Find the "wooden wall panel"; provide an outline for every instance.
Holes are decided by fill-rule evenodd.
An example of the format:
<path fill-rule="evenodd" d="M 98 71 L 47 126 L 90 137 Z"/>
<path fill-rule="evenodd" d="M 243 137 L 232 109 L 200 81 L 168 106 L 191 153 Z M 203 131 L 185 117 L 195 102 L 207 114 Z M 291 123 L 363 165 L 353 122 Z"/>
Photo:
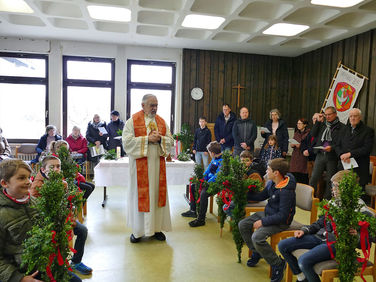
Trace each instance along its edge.
<path fill-rule="evenodd" d="M 259 125 L 263 125 L 271 108 L 278 108 L 281 112 L 289 127 L 293 127 L 299 117 L 306 117 L 309 121 L 314 113 L 320 110 L 339 61 L 345 65 L 369 77 L 369 81 L 365 81 L 363 88 L 356 104 L 363 111 L 364 121 L 370 126 L 376 129 L 376 112 L 375 108 L 376 82 L 376 30 L 372 30 L 340 41 L 294 58 L 225 52 L 184 49 L 183 54 L 183 104 L 182 111 L 183 123 L 189 123 L 193 128 L 197 127 L 198 116 L 204 115 L 208 118 L 208 122 L 214 122 L 217 116 L 221 112 L 223 103 L 229 103 L 234 111 L 238 116 L 239 108 L 244 106 L 248 107 L 252 118 Z M 192 100 L 190 96 L 190 90 L 194 87 L 201 87 L 204 91 L 204 98 L 197 102 Z M 240 92 L 240 107 L 237 107 L 237 90 L 231 88 L 239 83 L 246 88 Z"/>

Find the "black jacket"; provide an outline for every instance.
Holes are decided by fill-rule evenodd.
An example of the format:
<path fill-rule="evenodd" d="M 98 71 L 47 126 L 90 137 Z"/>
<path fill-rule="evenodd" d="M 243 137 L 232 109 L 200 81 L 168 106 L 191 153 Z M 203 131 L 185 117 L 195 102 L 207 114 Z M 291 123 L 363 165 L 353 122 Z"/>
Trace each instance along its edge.
<path fill-rule="evenodd" d="M 207 152 L 207 148 L 206 150 L 207 145 L 211 142 L 211 138 L 212 138 L 210 130 L 205 126 L 205 128 L 201 129 L 201 127 L 196 129 L 195 131 L 193 148 L 192 149 L 197 151 L 198 152 Z"/>
<path fill-rule="evenodd" d="M 343 133 L 339 141 L 339 145 L 336 150 L 338 157 L 345 153 L 351 152 L 351 157 L 355 158 L 356 162 L 358 163 L 359 167 L 354 169 L 360 178 L 359 184 L 363 186 L 368 183 L 369 169 L 369 157 L 371 153 L 373 145 L 374 139 L 374 130 L 366 125 L 361 121 L 356 127 L 352 134 L 352 128 L 350 124 L 345 126 Z"/>
<path fill-rule="evenodd" d="M 235 121 L 232 129 L 232 133 L 234 141 L 234 149 L 241 152 L 244 149 L 239 144 L 244 142 L 250 147 L 250 151 L 252 151 L 253 153 L 254 147 L 254 141 L 256 140 L 257 136 L 257 127 L 255 122 L 249 118 L 245 119 L 239 119 Z"/>
<path fill-rule="evenodd" d="M 103 143 L 104 148 L 107 148 L 107 140 L 108 134 L 105 134 L 101 136 L 99 134 L 99 130 L 98 127 L 104 127 L 105 129 L 106 127 L 106 123 L 104 122 L 100 122 L 98 126 L 96 128 L 92 122 L 89 122 L 88 125 L 86 133 L 86 139 L 87 139 L 89 143 L 93 144 L 97 141 L 100 141 L 102 145 Z"/>
<path fill-rule="evenodd" d="M 215 122 L 214 130 L 215 134 L 215 137 L 218 142 L 223 138 L 227 141 L 223 145 L 226 147 L 232 147 L 234 144 L 233 136 L 232 135 L 232 131 L 233 125 L 236 120 L 236 115 L 232 112 L 230 112 L 230 117 L 226 124 L 226 122 L 223 113 L 220 113 Z"/>
<path fill-rule="evenodd" d="M 289 136 L 287 128 L 287 126 L 284 120 L 280 119 L 279 118 L 279 122 L 278 127 L 276 131 L 276 135 L 279 148 L 280 148 L 282 153 L 285 152 L 287 153 L 288 149 L 288 142 Z M 262 151 L 268 141 L 269 136 L 273 134 L 272 133 L 265 133 L 260 135 L 264 138 L 265 138 L 264 142 L 262 146 Z M 272 132 L 272 120 L 270 119 L 265 123 L 264 127 L 265 127 L 271 132 Z"/>
<path fill-rule="evenodd" d="M 331 161 L 338 160 L 337 153 L 339 146 L 339 142 L 343 135 L 343 130 L 345 127 L 344 123 L 338 122 L 336 125 L 331 128 L 332 141 L 328 143 L 331 145 L 331 150 L 328 154 L 328 159 L 333 160 Z M 313 126 L 310 132 L 311 134 L 315 139 L 315 146 L 322 146 L 323 144 L 322 140 L 321 140 L 323 133 L 326 128 L 326 126 L 325 122 L 321 122 L 317 121 L 316 122 Z"/>
<path fill-rule="evenodd" d="M 122 136 L 117 133 L 119 129 L 120 130 L 123 130 L 124 126 L 124 122 L 122 120 L 118 119 L 116 122 L 112 121 L 108 123 L 106 128 L 108 132 L 109 141 L 108 142 L 108 150 L 115 149 L 116 149 L 117 146 L 120 146 L 122 149 L 122 140 L 120 139 L 114 139 L 114 137 L 120 136 Z M 123 153 L 122 151 L 122 155 L 123 157 Z"/>
<path fill-rule="evenodd" d="M 267 199 L 269 200 L 265 208 L 265 217 L 261 219 L 263 226 L 276 225 L 290 225 L 292 221 L 295 214 L 296 198 L 295 189 L 296 191 L 296 180 L 292 174 L 288 173 L 286 181 L 282 187 L 276 188 L 274 181 L 268 181 L 264 190 L 258 193 L 247 193 L 247 201 L 263 201 Z"/>

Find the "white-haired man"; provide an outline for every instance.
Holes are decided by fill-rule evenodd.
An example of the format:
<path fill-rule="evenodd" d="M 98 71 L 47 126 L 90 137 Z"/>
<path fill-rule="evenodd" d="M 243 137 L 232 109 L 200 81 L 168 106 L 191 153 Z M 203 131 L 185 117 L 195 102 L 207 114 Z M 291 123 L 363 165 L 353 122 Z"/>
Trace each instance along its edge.
<path fill-rule="evenodd" d="M 369 157 L 371 153 L 373 145 L 374 139 L 374 130 L 366 125 L 362 122 L 362 115 L 360 109 L 354 108 L 349 111 L 349 124 L 346 126 L 342 136 L 341 136 L 339 145 L 337 148 L 337 155 L 340 157 L 341 161 L 350 162 L 350 158 L 354 158 L 357 163 L 359 167 L 355 168 L 353 172 L 356 172 L 360 178 L 359 183 L 364 190 L 365 186 L 368 182 L 369 174 Z M 370 200 L 365 197 L 364 196 L 365 201 Z"/>
<path fill-rule="evenodd" d="M 142 100 L 142 110 L 134 114 L 126 123 L 123 132 L 122 140 L 124 148 L 129 158 L 129 164 L 130 176 L 128 189 L 126 217 L 128 226 L 133 230 L 130 239 L 131 243 L 138 243 L 143 236 L 154 236 L 157 240 L 164 241 L 166 238 L 162 231 L 171 231 L 171 222 L 167 189 L 165 158 L 169 153 L 174 141 L 166 122 L 157 114 L 158 101 L 155 95 L 149 94 L 145 94 Z"/>

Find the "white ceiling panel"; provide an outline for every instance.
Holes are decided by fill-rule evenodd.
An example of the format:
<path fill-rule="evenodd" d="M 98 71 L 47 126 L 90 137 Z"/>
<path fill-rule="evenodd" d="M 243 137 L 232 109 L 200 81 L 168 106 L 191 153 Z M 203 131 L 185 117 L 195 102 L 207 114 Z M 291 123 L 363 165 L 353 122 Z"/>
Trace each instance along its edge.
<path fill-rule="evenodd" d="M 179 48 L 190 48 L 285 56 L 296 56 L 332 43 L 345 38 L 376 28 L 376 0 L 365 0 L 353 7 L 343 8 L 313 5 L 310 0 L 24 0 L 28 6 L 32 9 L 32 13 L 10 12 L 4 3 L 9 0 L 0 0 L 0 36 L 29 38 L 34 39 L 55 39 L 79 41 Z M 127 23 L 111 20 L 100 20 L 91 18 L 86 8 L 91 5 L 126 8 L 131 10 L 131 20 Z M 186 28 L 181 25 L 185 17 L 190 14 L 194 14 L 226 18 L 224 22 L 215 30 L 192 28 Z M 307 30 L 295 36 L 278 36 L 262 34 L 267 28 L 278 23 L 287 23 L 305 25 L 310 26 Z"/>

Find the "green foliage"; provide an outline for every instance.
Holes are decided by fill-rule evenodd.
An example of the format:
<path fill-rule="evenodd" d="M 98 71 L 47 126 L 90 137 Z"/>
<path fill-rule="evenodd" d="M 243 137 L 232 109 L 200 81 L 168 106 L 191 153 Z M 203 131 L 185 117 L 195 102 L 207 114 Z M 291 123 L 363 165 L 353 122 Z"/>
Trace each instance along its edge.
<path fill-rule="evenodd" d="M 180 141 L 182 145 L 182 152 L 187 152 L 190 148 L 191 144 L 192 144 L 194 139 L 194 135 L 192 134 L 190 126 L 187 124 L 183 124 L 181 129 L 180 133 L 172 135 L 174 136 L 172 137 L 176 140 Z"/>
<path fill-rule="evenodd" d="M 238 157 L 232 158 L 229 151 L 225 151 L 222 156 L 223 159 L 221 169 L 217 176 L 215 183 L 211 183 L 208 189 L 208 193 L 218 193 L 227 188 L 234 193 L 232 199 L 235 204 L 235 207 L 232 213 L 232 219 L 231 223 L 232 229 L 233 239 L 235 243 L 238 254 L 238 262 L 241 263 L 241 255 L 243 243 L 243 240 L 239 231 L 238 224 L 245 215 L 245 207 L 247 203 L 246 194 L 251 187 L 253 191 L 259 191 L 262 189 L 262 185 L 259 181 L 246 178 L 246 174 L 247 168 L 240 160 Z M 226 215 L 223 210 L 223 200 L 221 197 L 217 197 L 218 210 L 218 214 L 220 218 L 221 229 L 222 228 L 226 217 Z"/>
<path fill-rule="evenodd" d="M 116 132 L 118 136 L 122 136 L 123 132 L 123 130 L 122 129 L 118 129 Z"/>
<path fill-rule="evenodd" d="M 115 149 L 110 149 L 112 150 L 108 150 L 104 155 L 104 159 L 109 160 L 115 160 L 117 159 L 117 155 Z"/>
<path fill-rule="evenodd" d="M 68 149 L 64 146 L 61 146 L 58 151 L 58 156 L 61 162 L 61 168 L 63 175 L 65 179 L 71 178 L 75 179 L 77 175 L 77 173 L 81 171 L 81 167 L 73 160 Z"/>
<path fill-rule="evenodd" d="M 358 243 L 358 236 L 354 236 L 349 233 L 350 227 L 359 230 L 358 225 L 359 221 L 364 220 L 370 222 L 370 232 L 371 236 L 375 234 L 376 224 L 375 218 L 369 217 L 359 211 L 362 207 L 358 200 L 363 193 L 361 188 L 357 182 L 355 173 L 352 172 L 345 175 L 339 183 L 339 194 L 340 195 L 328 202 L 324 201 L 320 205 L 320 213 L 324 215 L 329 207 L 328 213 L 334 218 L 336 224 L 338 236 L 337 236 L 335 245 L 336 251 L 336 259 L 339 263 L 339 277 L 341 282 L 348 282 L 353 281 L 359 265 L 356 261 L 358 254 L 356 250 Z"/>
<path fill-rule="evenodd" d="M 181 161 L 187 161 L 191 160 L 191 158 L 190 154 L 185 152 L 181 152 L 177 157 L 178 160 Z"/>
<path fill-rule="evenodd" d="M 195 190 L 194 199 L 199 199 L 199 190 L 200 184 L 204 186 L 204 187 L 209 184 L 205 181 L 203 181 L 204 177 L 204 169 L 202 165 L 200 164 L 195 164 L 194 171 L 194 173 L 190 179 L 191 184 L 195 185 Z M 199 213 L 200 205 L 196 205 L 196 212 Z"/>
<path fill-rule="evenodd" d="M 43 281 L 51 281 L 46 272 L 46 267 L 50 264 L 51 271 L 53 276 L 56 281 L 69 281 L 67 259 L 70 254 L 68 239 L 68 235 L 72 227 L 71 219 L 73 215 L 74 210 L 69 208 L 70 206 L 68 199 L 71 199 L 72 207 L 80 202 L 79 198 L 79 194 L 76 186 L 69 187 L 65 187 L 62 173 L 50 172 L 49 177 L 39 190 L 40 197 L 36 198 L 34 207 L 38 210 L 39 214 L 31 231 L 28 232 L 29 237 L 24 243 L 24 252 L 22 256 L 22 264 L 27 266 L 27 272 L 30 273 L 37 269 L 41 271 Z M 58 254 L 61 254 L 60 263 L 58 259 Z"/>

